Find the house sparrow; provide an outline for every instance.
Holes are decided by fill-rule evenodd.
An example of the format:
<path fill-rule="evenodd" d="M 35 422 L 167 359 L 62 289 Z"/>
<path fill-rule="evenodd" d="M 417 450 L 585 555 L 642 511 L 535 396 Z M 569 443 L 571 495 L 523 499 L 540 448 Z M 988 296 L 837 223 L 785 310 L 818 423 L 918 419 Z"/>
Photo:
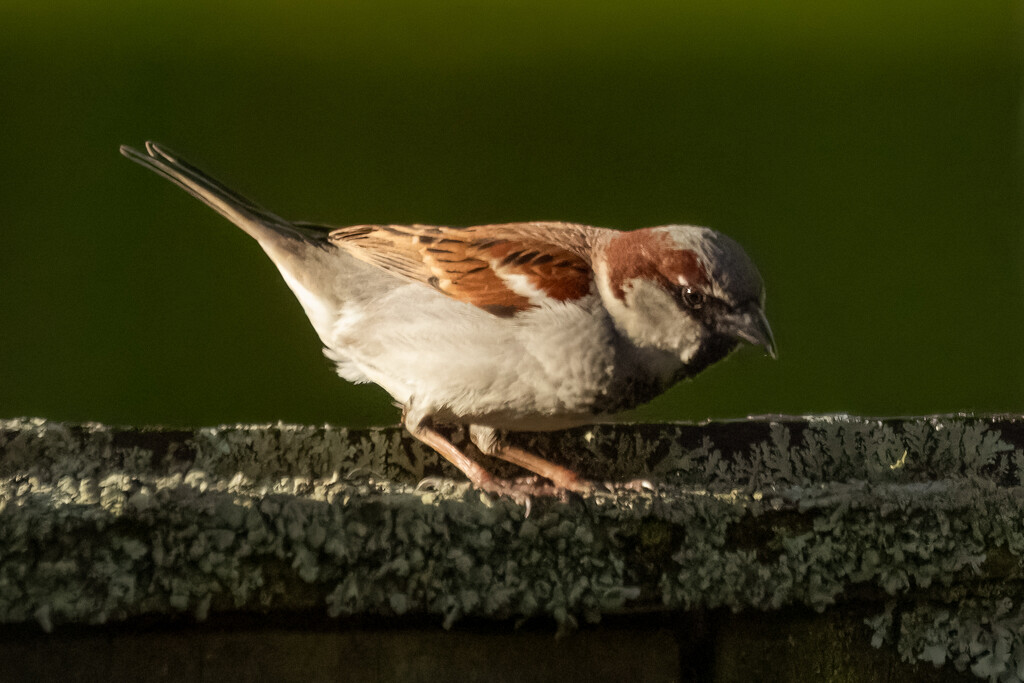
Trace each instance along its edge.
<path fill-rule="evenodd" d="M 342 378 L 381 385 L 403 408 L 403 424 L 411 434 L 455 465 L 480 489 L 512 495 L 518 485 L 495 477 L 450 440 L 452 426 L 465 426 L 479 452 L 512 462 L 551 481 L 558 490 L 586 491 L 594 485 L 570 470 L 500 440 L 498 431 L 536 431 L 566 428 L 641 405 L 729 354 L 742 341 L 761 346 L 775 358 L 775 343 L 763 311 L 764 291 L 761 276 L 743 249 L 730 238 L 705 227 L 670 225 L 626 232 L 562 222 L 526 222 L 458 228 L 421 225 L 362 225 L 336 228 L 285 220 L 245 199 L 159 144 L 147 141 L 144 152 L 122 145 L 121 153 L 175 183 L 240 227 L 259 242 L 300 302 Z"/>

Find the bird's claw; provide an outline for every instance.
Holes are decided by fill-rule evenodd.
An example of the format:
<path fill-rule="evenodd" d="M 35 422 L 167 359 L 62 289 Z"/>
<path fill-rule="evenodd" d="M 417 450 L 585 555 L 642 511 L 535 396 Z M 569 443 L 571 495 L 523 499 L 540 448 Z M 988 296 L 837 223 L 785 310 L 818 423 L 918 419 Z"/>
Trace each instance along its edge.
<path fill-rule="evenodd" d="M 451 481 L 439 476 L 429 476 L 422 479 L 417 483 L 414 490 L 418 492 L 431 491 L 438 492 L 447 484 Z"/>

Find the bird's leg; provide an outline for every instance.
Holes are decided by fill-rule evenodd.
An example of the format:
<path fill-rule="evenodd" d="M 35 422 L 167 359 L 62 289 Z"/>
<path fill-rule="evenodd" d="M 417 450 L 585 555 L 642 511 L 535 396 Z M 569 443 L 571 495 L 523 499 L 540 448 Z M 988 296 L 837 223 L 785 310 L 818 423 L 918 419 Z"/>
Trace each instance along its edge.
<path fill-rule="evenodd" d="M 539 492 L 532 489 L 527 490 L 512 483 L 495 477 L 474 460 L 465 454 L 448 439 L 429 424 L 429 418 L 420 415 L 414 419 L 409 417 L 410 411 L 406 411 L 402 421 L 410 433 L 417 439 L 437 452 L 463 472 L 475 488 L 496 495 L 506 496 L 525 508 L 524 516 L 529 516 L 532 506 L 531 495 Z"/>
<path fill-rule="evenodd" d="M 517 447 L 503 443 L 498 439 L 496 431 L 492 428 L 473 424 L 470 428 L 470 437 L 472 441 L 482 453 L 505 460 L 550 480 L 557 488 L 580 493 L 591 491 L 594 487 L 593 483 L 582 478 L 573 471 L 544 459 Z"/>
<path fill-rule="evenodd" d="M 412 436 L 441 455 L 466 475 L 470 482 L 478 488 L 485 490 L 492 490 L 496 488 L 495 478 L 478 463 L 464 453 L 443 435 L 431 426 L 428 417 L 410 409 L 406 409 L 403 414 L 403 424 Z"/>

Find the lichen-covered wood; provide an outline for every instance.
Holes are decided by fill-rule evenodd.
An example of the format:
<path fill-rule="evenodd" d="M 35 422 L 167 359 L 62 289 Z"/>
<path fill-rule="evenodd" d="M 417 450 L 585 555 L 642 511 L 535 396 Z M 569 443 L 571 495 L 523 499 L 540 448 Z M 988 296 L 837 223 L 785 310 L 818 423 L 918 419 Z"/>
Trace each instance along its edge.
<path fill-rule="evenodd" d="M 496 619 L 550 618 L 566 629 L 610 615 L 645 613 L 659 615 L 725 608 L 747 614 L 804 606 L 820 612 L 868 605 L 864 638 L 903 657 L 1007 680 L 1024 680 L 1024 423 L 1016 417 L 949 417 L 885 420 L 834 417 L 764 419 L 702 425 L 605 425 L 555 434 L 523 435 L 530 448 L 600 479 L 649 478 L 654 490 L 619 490 L 533 502 L 531 509 L 477 492 L 398 429 L 355 430 L 277 424 L 184 430 L 126 428 L 20 419 L 0 420 L 0 623 L 36 622 L 48 631 L 62 624 L 104 624 L 138 617 L 315 611 L 332 616 L 426 616 L 447 627 L 466 617 Z M 424 476 L 436 476 L 431 486 L 415 489 Z"/>

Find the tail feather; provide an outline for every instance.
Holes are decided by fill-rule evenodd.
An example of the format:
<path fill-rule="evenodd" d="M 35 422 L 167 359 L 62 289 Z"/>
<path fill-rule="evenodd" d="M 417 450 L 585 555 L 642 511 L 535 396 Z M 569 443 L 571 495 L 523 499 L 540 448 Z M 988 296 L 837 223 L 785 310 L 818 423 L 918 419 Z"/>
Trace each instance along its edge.
<path fill-rule="evenodd" d="M 369 302 L 391 287 L 402 283 L 383 271 L 359 261 L 329 241 L 330 228 L 303 223 L 290 222 L 250 201 L 190 164 L 166 148 L 153 142 L 146 142 L 145 152 L 126 146 L 120 148 L 123 155 L 171 181 L 224 216 L 258 241 L 298 299 L 325 346 L 334 350 L 330 356 L 341 365 L 345 364 L 345 354 L 336 348 L 335 327 L 340 311 L 351 301 Z M 360 373 L 350 369 L 345 376 L 355 377 Z"/>
<path fill-rule="evenodd" d="M 301 227 L 276 215 L 227 187 L 219 181 L 195 167 L 167 148 L 155 142 L 147 141 L 144 152 L 125 145 L 120 146 L 121 153 L 126 157 L 166 178 L 209 206 L 235 224 L 258 241 L 273 258 L 280 248 L 293 253 L 297 242 L 327 248 L 325 232 L 308 227 Z"/>

